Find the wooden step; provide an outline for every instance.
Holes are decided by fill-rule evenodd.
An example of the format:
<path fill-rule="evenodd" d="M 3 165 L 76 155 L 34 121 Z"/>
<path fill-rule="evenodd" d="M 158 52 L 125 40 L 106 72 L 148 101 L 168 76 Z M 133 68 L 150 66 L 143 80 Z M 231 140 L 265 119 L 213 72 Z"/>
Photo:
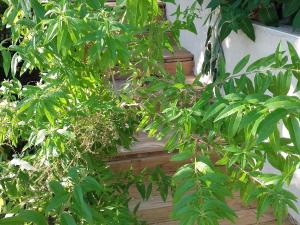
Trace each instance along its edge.
<path fill-rule="evenodd" d="M 146 133 L 142 132 L 138 134 L 136 138 L 136 142 L 132 145 L 130 149 L 127 149 L 122 147 L 118 149 L 119 153 L 113 160 L 131 159 L 136 158 L 141 158 L 158 154 L 165 153 L 164 149 L 165 141 L 158 141 L 154 138 L 152 138 L 148 137 Z"/>
<path fill-rule="evenodd" d="M 132 145 L 131 149 L 120 148 L 118 156 L 111 159 L 109 163 L 110 166 L 114 172 L 119 172 L 133 168 L 136 173 L 140 172 L 146 168 L 150 169 L 154 169 L 159 166 L 163 170 L 168 173 L 175 172 L 182 163 L 174 162 L 170 161 L 172 155 L 164 151 L 164 141 L 157 141 L 152 138 L 148 138 L 145 133 L 138 134 L 137 141 Z"/>
<path fill-rule="evenodd" d="M 167 51 L 169 50 L 164 50 L 163 55 L 163 61 L 162 61 L 164 68 L 169 74 L 174 75 L 176 74 L 177 67 L 177 63 L 181 64 L 186 78 L 188 83 L 192 83 L 195 77 L 194 74 L 194 57 L 189 51 L 184 48 L 180 48 L 174 47 L 174 51 L 173 52 Z M 125 80 L 129 77 L 127 76 L 116 75 L 114 80 Z"/>
<path fill-rule="evenodd" d="M 174 52 L 171 52 L 167 50 L 164 51 L 164 57 L 163 55 L 164 61 L 164 66 L 167 72 L 171 74 L 176 74 L 176 65 L 177 63 L 181 63 L 185 75 L 188 76 L 193 76 L 194 72 L 193 73 L 194 67 L 194 58 L 192 54 L 187 50 L 183 48 L 174 48 Z"/>
<path fill-rule="evenodd" d="M 109 163 L 112 169 L 119 172 L 129 169 L 131 167 L 135 169 L 133 170 L 139 172 L 146 168 L 153 169 L 159 165 L 167 174 L 173 174 L 182 164 L 182 162 L 170 162 L 171 154 L 165 152 L 163 148 L 164 146 L 164 141 L 159 142 L 151 138 L 149 138 L 144 134 L 140 134 L 137 138 L 138 141 L 132 146 L 131 150 L 121 148 L 119 155 L 110 161 Z M 141 200 L 140 194 L 135 187 L 130 188 L 129 192 L 132 199 L 129 203 L 129 207 L 133 210 L 140 203 L 137 213 L 137 216 L 148 224 L 172 225 L 179 224 L 179 223 L 169 218 L 172 210 L 172 199 L 170 195 L 165 202 L 161 199 L 159 191 L 154 186 L 149 200 L 145 201 Z M 236 225 L 252 225 L 256 224 L 263 225 L 271 225 L 276 224 L 275 218 L 271 212 L 264 214 L 258 223 L 256 220 L 256 205 L 254 204 L 247 206 L 242 204 L 238 193 L 235 193 L 233 197 L 227 199 L 228 205 L 237 213 Z M 224 225 L 233 224 L 224 220 L 219 224 Z M 290 225 L 287 221 L 285 225 Z"/>
<path fill-rule="evenodd" d="M 240 216 L 238 220 L 234 224 L 237 225 L 277 225 L 277 223 L 275 219 L 270 218 L 271 215 L 266 215 L 260 222 L 256 222 L 255 220 L 254 224 L 252 219 L 247 221 L 247 219 L 249 219 L 246 214 L 252 215 L 253 214 L 253 210 L 250 211 L 248 211 L 240 212 L 238 216 Z M 166 221 L 168 222 L 163 222 L 153 223 L 150 225 L 178 225 L 179 223 L 175 221 Z M 283 223 L 283 225 L 293 225 L 292 223 L 287 220 L 286 219 Z M 220 225 L 229 225 L 227 224 L 234 225 L 232 224 L 234 223 L 226 222 L 221 222 Z M 266 220 L 266 222 L 263 221 Z M 245 221 L 247 222 L 244 222 Z"/>
<path fill-rule="evenodd" d="M 144 170 L 145 168 L 150 169 L 155 169 L 156 167 L 160 167 L 164 172 L 170 174 L 176 171 L 178 167 L 179 167 L 183 164 L 180 162 L 174 162 L 170 161 L 171 155 L 167 153 L 162 153 L 164 154 L 156 154 L 153 156 L 149 156 L 130 159 L 120 160 L 113 160 L 109 162 L 110 168 L 115 172 L 120 172 L 125 171 L 131 168 L 135 171 L 134 172 L 138 173 Z"/>
<path fill-rule="evenodd" d="M 165 203 L 158 194 L 150 197 L 149 201 L 142 201 L 138 199 L 132 199 L 129 204 L 130 209 L 134 209 L 136 205 L 140 203 L 140 205 L 137 212 L 137 216 L 142 220 L 147 222 L 147 224 L 158 224 L 163 225 L 174 224 L 179 224 L 179 223 L 170 219 L 170 215 L 172 210 L 172 199 L 170 195 Z M 269 212 L 263 215 L 258 223 L 256 221 L 256 212 L 255 205 L 248 206 L 244 206 L 241 202 L 237 193 L 233 197 L 227 200 L 228 205 L 233 209 L 234 209 L 237 215 L 236 223 L 234 224 L 241 225 L 251 225 L 256 224 L 265 225 L 274 223 L 275 221 L 273 214 Z M 228 225 L 233 223 L 223 220 L 220 225 Z"/>

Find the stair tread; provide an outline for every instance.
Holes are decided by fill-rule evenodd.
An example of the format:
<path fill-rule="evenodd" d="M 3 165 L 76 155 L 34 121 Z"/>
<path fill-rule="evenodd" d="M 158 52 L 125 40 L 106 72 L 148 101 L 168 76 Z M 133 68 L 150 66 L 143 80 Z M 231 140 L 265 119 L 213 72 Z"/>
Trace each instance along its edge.
<path fill-rule="evenodd" d="M 172 199 L 170 195 L 168 197 L 166 201 L 163 201 L 163 200 L 160 195 L 154 195 L 156 196 L 152 196 L 146 201 L 141 201 L 143 200 L 136 198 L 138 199 L 132 199 L 129 204 L 129 206 L 132 210 L 140 201 L 141 203 L 138 211 L 147 210 L 151 210 L 157 208 L 172 207 Z"/>
<path fill-rule="evenodd" d="M 165 202 L 163 200 L 160 195 L 157 191 L 154 196 L 153 193 L 147 201 L 143 201 L 140 197 L 136 197 L 132 198 L 129 205 L 132 208 L 140 202 L 141 202 L 139 210 L 146 210 L 163 207 L 172 207 L 172 198 L 170 194 Z M 255 209 L 256 206 L 254 205 L 245 206 L 241 201 L 238 193 L 234 193 L 232 197 L 227 199 L 227 204 L 233 209 L 237 211 L 242 210 L 251 209 Z"/>
<path fill-rule="evenodd" d="M 186 49 L 181 47 L 174 47 L 174 51 L 172 52 L 171 52 L 168 50 L 164 50 L 163 56 L 164 58 L 164 62 L 168 62 L 185 61 L 193 61 L 193 54 Z"/>
<path fill-rule="evenodd" d="M 141 201 L 137 214 L 142 220 L 146 220 L 150 224 L 155 224 L 166 225 L 179 224 L 175 221 L 173 221 L 168 217 L 172 209 L 172 198 L 169 196 L 165 202 L 161 198 L 158 194 L 157 196 L 151 196 L 148 201 L 142 201 L 138 199 L 132 199 L 129 204 L 129 207 L 132 209 Z M 265 213 L 260 219 L 259 223 L 256 222 L 256 211 L 255 206 L 248 208 L 242 205 L 241 202 L 239 207 L 237 204 L 233 205 L 229 202 L 236 202 L 240 201 L 238 198 L 238 194 L 235 195 L 228 203 L 235 211 L 237 215 L 236 223 L 234 224 L 247 225 L 257 224 L 264 225 L 272 225 L 275 220 L 274 216 L 271 212 Z M 222 221 L 220 225 L 229 225 L 233 223 L 226 221 Z"/>
<path fill-rule="evenodd" d="M 129 149 L 123 148 L 125 147 L 121 147 L 117 150 L 119 151 L 118 155 L 115 159 L 130 157 L 131 158 L 131 160 L 134 155 L 139 155 L 137 156 L 142 157 L 142 155 L 146 155 L 149 153 L 157 153 L 164 152 L 164 149 L 165 141 L 158 141 L 154 138 L 148 137 L 144 132 L 140 132 L 136 138 L 137 140 Z"/>

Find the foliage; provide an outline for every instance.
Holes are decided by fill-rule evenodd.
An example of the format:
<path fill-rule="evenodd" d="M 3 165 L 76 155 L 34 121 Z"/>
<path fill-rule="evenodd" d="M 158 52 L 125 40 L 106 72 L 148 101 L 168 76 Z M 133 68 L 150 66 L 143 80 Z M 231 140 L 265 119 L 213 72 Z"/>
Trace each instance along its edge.
<path fill-rule="evenodd" d="M 172 216 L 183 224 L 217 224 L 223 219 L 234 220 L 236 216 L 225 200 L 238 190 L 245 203 L 258 199 L 257 218 L 261 216 L 271 206 L 281 224 L 288 206 L 296 210 L 295 205 L 296 197 L 285 189 L 299 165 L 300 152 L 299 127 L 300 100 L 287 95 L 290 90 L 292 78 L 299 80 L 299 57 L 290 43 L 288 55 L 279 46 L 275 53 L 248 65 L 250 56 L 243 57 L 232 73 L 226 73 L 224 60 L 215 61 L 219 75 L 213 84 L 203 84 L 196 78 L 193 84 L 186 84 L 182 68 L 178 66 L 176 76 L 167 75 L 161 65 L 163 48 L 171 49 L 177 43 L 180 29 L 196 31 L 193 21 L 197 16 L 197 8 L 195 4 L 183 12 L 179 7 L 175 13 L 178 19 L 172 24 L 162 21 L 157 0 L 119 1 L 115 8 L 108 7 L 104 1 L 85 0 L 77 1 L 24 1 L 10 0 L 2 20 L 11 31 L 12 36 L 8 48 L 5 40 L 0 47 L 3 58 L 4 71 L 8 79 L 1 83 L 0 122 L 0 144 L 1 155 L 0 202 L 1 224 L 140 224 L 135 215 L 128 207 L 129 189 L 132 185 L 136 186 L 143 199 L 148 199 L 154 183 L 165 200 L 172 181 L 158 169 L 135 174 L 130 170 L 120 174 L 112 173 L 106 161 L 116 154 L 118 146 L 128 147 L 133 140 L 136 128 L 146 130 L 150 136 L 168 139 L 165 147 L 167 151 L 176 153 L 172 160 L 187 162 L 172 178 L 174 189 L 174 206 Z M 16 78 L 29 70 L 37 70 L 40 74 L 40 81 L 35 84 L 22 85 Z M 262 171 L 266 160 L 279 170 L 279 174 L 269 174 Z M 115 91 L 118 79 L 131 74 L 123 90 Z M 281 138 L 279 126 L 285 126 L 291 138 Z M 300 90 L 299 81 L 296 91 Z"/>
<path fill-rule="evenodd" d="M 187 83 L 179 69 L 175 78 L 167 77 L 163 79 L 151 78 L 151 85 L 142 93 L 147 104 L 143 104 L 143 119 L 140 126 L 148 130 L 150 134 L 159 138 L 168 137 L 165 149 L 170 152 L 178 151 L 172 160 L 186 162 L 173 177 L 173 181 L 176 187 L 174 197 L 173 218 L 180 220 L 181 224 L 217 224 L 222 219 L 234 220 L 236 216 L 233 210 L 228 206 L 226 199 L 238 191 L 245 204 L 249 204 L 256 199 L 258 204 L 257 213 L 257 219 L 271 207 L 281 225 L 289 207 L 297 211 L 295 204 L 296 197 L 284 188 L 290 183 L 296 169 L 300 167 L 300 139 L 299 134 L 300 100 L 296 97 L 288 96 L 289 91 L 294 91 L 291 87 L 291 78 L 298 80 L 298 85 L 295 91 L 299 91 L 299 65 L 300 59 L 292 45 L 288 44 L 289 54 L 285 53 L 279 45 L 274 54 L 260 59 L 248 65 L 250 57 L 246 56 L 239 62 L 231 73 L 226 72 L 224 62 L 218 64 L 220 75 L 214 83 L 205 85 L 196 80 L 192 85 Z M 264 171 L 266 161 L 279 171 L 273 174 Z M 284 126 L 291 137 L 282 137 L 280 133 Z"/>
<path fill-rule="evenodd" d="M 135 215 L 128 208 L 129 195 L 128 191 L 130 186 L 137 185 L 143 198 L 148 198 L 150 189 L 145 194 L 144 182 L 158 184 L 165 199 L 168 178 L 160 171 L 149 172 L 142 176 L 133 176 L 132 171 L 126 171 L 122 174 L 112 173 L 106 161 L 116 154 L 118 146 L 128 147 L 134 139 L 134 133 L 138 120 L 135 107 L 127 103 L 126 95 L 114 90 L 115 79 L 130 74 L 138 81 L 139 76 L 147 76 L 163 69 L 160 64 L 163 48 L 170 48 L 177 39 L 176 34 L 171 39 L 167 33 L 185 27 L 184 21 L 176 27 L 161 19 L 161 12 L 156 1 L 149 0 L 137 1 L 131 0 L 118 2 L 115 8 L 110 7 L 103 1 L 86 0 L 78 1 L 22 1 L 12 0 L 7 2 L 8 7 L 1 18 L 7 29 L 11 30 L 11 38 L 1 42 L 0 48 L 3 58 L 4 71 L 7 78 L 1 85 L 0 94 L 0 148 L 1 156 L 0 169 L 2 175 L 0 181 L 0 210 L 2 219 L 0 224 L 22 224 L 26 223 L 47 224 L 138 224 Z M 40 81 L 34 84 L 22 84 L 15 78 L 23 76 L 34 70 L 39 71 Z"/>
<path fill-rule="evenodd" d="M 255 41 L 255 33 L 253 25 L 253 20 L 258 20 L 268 26 L 278 26 L 282 23 L 287 23 L 292 24 L 293 28 L 296 29 L 300 28 L 300 5 L 299 1 L 287 0 L 289 1 L 279 0 L 257 0 L 227 1 L 211 0 L 207 2 L 202 0 L 196 0 L 203 8 L 204 4 L 210 12 L 205 20 L 209 28 L 207 33 L 205 57 L 203 66 L 202 67 L 202 73 L 211 74 L 215 77 L 218 73 L 217 68 L 218 59 L 224 57 L 221 44 L 233 31 L 235 32 L 242 31 L 247 37 L 253 41 Z"/>
<path fill-rule="evenodd" d="M 250 19 L 257 17 L 265 24 L 270 26 L 279 26 L 279 20 L 284 18 L 293 17 L 292 22 L 294 29 L 299 28 L 300 26 L 300 12 L 299 14 L 300 5 L 299 1 L 295 1 L 291 0 L 287 1 L 279 0 L 260 0 L 252 1 L 248 0 L 240 1 L 226 1 L 212 0 L 208 2 L 207 8 L 211 10 L 212 13 L 217 13 L 218 26 L 221 42 L 233 31 L 237 32 L 238 30 L 242 30 L 251 40 L 255 41 L 255 35 L 252 23 Z M 199 0 L 197 2 L 201 5 L 203 5 L 203 1 Z M 209 19 L 213 16 L 210 14 Z"/>

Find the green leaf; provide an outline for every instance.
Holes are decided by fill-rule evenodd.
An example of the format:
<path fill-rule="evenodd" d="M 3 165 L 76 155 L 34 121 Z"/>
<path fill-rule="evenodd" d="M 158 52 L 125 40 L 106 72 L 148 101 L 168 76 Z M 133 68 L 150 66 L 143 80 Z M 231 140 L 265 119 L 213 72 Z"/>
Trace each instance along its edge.
<path fill-rule="evenodd" d="M 49 184 L 50 190 L 56 195 L 62 195 L 66 194 L 66 192 L 64 188 L 61 184 L 60 182 L 53 180 L 54 181 L 50 181 Z"/>
<path fill-rule="evenodd" d="M 298 119 L 297 119 L 293 117 L 294 118 L 290 118 L 292 131 L 294 135 L 293 136 L 292 140 L 293 140 L 294 145 L 296 148 L 299 154 L 300 152 L 300 127 Z"/>
<path fill-rule="evenodd" d="M 139 182 L 137 184 L 136 182 L 136 187 L 139 193 L 143 199 L 146 199 L 146 188 L 144 184 L 145 183 Z"/>
<path fill-rule="evenodd" d="M 262 114 L 258 111 L 251 111 L 245 115 L 242 119 L 240 125 L 240 129 L 242 129 L 253 123 L 254 120 L 255 122 L 257 118 L 258 119 L 261 115 Z"/>
<path fill-rule="evenodd" d="M 212 173 L 213 171 L 211 167 L 206 163 L 201 161 L 197 161 L 199 162 L 195 162 L 195 169 L 199 172 L 203 174 L 205 174 L 209 172 Z"/>
<path fill-rule="evenodd" d="M 300 1 L 296 0 L 285 0 L 283 6 L 283 15 L 284 17 L 288 17 L 290 16 L 299 10 L 300 6 Z"/>
<path fill-rule="evenodd" d="M 290 56 L 291 56 L 291 60 L 294 65 L 295 63 L 295 65 L 300 63 L 300 58 L 294 46 L 289 42 L 287 42 L 288 47 Z"/>
<path fill-rule="evenodd" d="M 48 224 L 44 215 L 38 212 L 29 210 L 25 210 L 27 211 L 24 211 L 19 214 L 24 220 L 24 221 L 28 222 L 32 222 L 36 224 L 37 225 L 48 225 Z"/>
<path fill-rule="evenodd" d="M 102 186 L 100 185 L 96 179 L 90 176 L 86 176 L 83 180 L 81 184 L 82 187 L 85 192 L 95 191 L 99 191 L 102 190 Z"/>
<path fill-rule="evenodd" d="M 214 121 L 215 122 L 216 122 L 229 116 L 241 110 L 245 107 L 245 105 L 241 103 L 236 103 L 232 104 L 228 106 L 223 110 L 221 112 L 218 116 Z"/>
<path fill-rule="evenodd" d="M 300 28 L 300 10 L 299 10 L 293 20 L 293 27 L 294 29 L 299 28 Z"/>
<path fill-rule="evenodd" d="M 45 210 L 46 213 L 49 213 L 51 210 L 60 208 L 64 203 L 66 203 L 69 198 L 69 196 L 66 192 L 65 194 L 62 194 L 54 196 L 49 202 Z"/>
<path fill-rule="evenodd" d="M 185 86 L 185 85 L 181 83 L 177 83 L 172 86 L 180 90 L 186 87 Z"/>
<path fill-rule="evenodd" d="M 281 72 L 276 76 L 274 76 L 271 83 L 269 87 L 269 89 L 273 94 L 275 96 L 280 96 L 280 95 L 284 96 L 288 94 L 291 87 L 292 76 L 292 72 L 288 71 L 287 71 L 283 73 Z"/>
<path fill-rule="evenodd" d="M 270 26 L 278 26 L 279 20 L 279 18 L 275 7 L 272 3 L 266 6 L 262 6 L 259 10 L 259 16 L 261 20 L 265 25 Z"/>
<path fill-rule="evenodd" d="M 271 110 L 275 110 L 281 108 L 288 110 L 299 110 L 300 108 L 300 102 L 299 98 L 292 96 L 276 96 L 265 102 L 264 106 Z"/>
<path fill-rule="evenodd" d="M 46 36 L 44 42 L 44 44 L 46 44 L 50 42 L 57 35 L 58 31 L 58 24 L 56 20 L 52 19 L 48 24 L 48 27 L 45 34 Z"/>
<path fill-rule="evenodd" d="M 266 116 L 262 121 L 259 126 L 257 130 L 258 135 L 257 139 L 257 143 L 259 144 L 271 135 L 277 127 L 279 120 L 280 120 L 286 117 L 287 113 L 288 112 L 284 109 L 277 109 Z"/>
<path fill-rule="evenodd" d="M 91 210 L 87 204 L 84 199 L 84 194 L 83 196 L 82 188 L 81 187 L 77 185 L 74 189 L 73 193 L 74 199 L 74 200 L 79 208 L 80 208 L 81 214 L 86 221 L 91 224 L 94 224 L 93 216 Z"/>
<path fill-rule="evenodd" d="M 248 66 L 247 70 L 245 71 L 250 72 L 251 72 L 256 70 L 262 67 L 267 67 L 271 65 L 271 64 L 275 62 L 275 54 L 272 54 L 266 57 L 261 58 L 257 60 Z"/>
<path fill-rule="evenodd" d="M 72 216 L 72 215 L 69 214 L 64 212 L 64 214 L 63 212 L 60 218 L 61 225 L 77 225 L 77 224 Z"/>
<path fill-rule="evenodd" d="M 104 0 L 86 0 L 86 3 L 92 8 L 96 10 L 98 10 L 103 6 Z"/>
<path fill-rule="evenodd" d="M 45 139 L 47 134 L 47 130 L 43 129 L 38 131 L 35 143 L 36 146 L 42 143 Z"/>
<path fill-rule="evenodd" d="M 194 179 L 189 179 L 185 180 L 183 184 L 177 186 L 175 190 L 175 194 L 174 195 L 173 200 L 175 203 L 179 201 L 184 195 L 184 194 L 190 190 L 195 187 L 195 183 Z"/>
<path fill-rule="evenodd" d="M 45 103 L 40 104 L 42 105 L 42 109 L 45 114 L 46 117 L 52 126 L 56 125 L 55 124 L 54 118 L 52 114 L 53 110 L 52 109 L 50 113 L 50 111 L 48 107 L 48 105 L 49 104 Z"/>
<path fill-rule="evenodd" d="M 217 8 L 221 3 L 220 0 L 211 0 L 207 6 L 207 8 L 211 8 L 211 10 L 213 10 Z"/>
<path fill-rule="evenodd" d="M 194 173 L 194 169 L 193 169 L 190 164 L 187 164 L 178 169 L 176 173 L 174 174 L 173 179 L 175 182 L 184 181 L 182 180 L 189 178 L 187 177 L 191 177 Z"/>
<path fill-rule="evenodd" d="M 209 107 L 209 108 L 205 114 L 203 120 L 202 120 L 203 122 L 211 118 L 219 112 L 224 108 L 226 107 L 226 104 L 224 103 L 220 103 L 218 102 L 216 103 Z"/>
<path fill-rule="evenodd" d="M 12 58 L 11 63 L 11 72 L 13 76 L 14 78 L 17 72 L 18 66 L 18 65 L 21 60 L 21 57 L 16 53 L 15 53 Z"/>
<path fill-rule="evenodd" d="M 145 199 L 149 199 L 150 196 L 152 192 L 152 183 L 149 183 L 147 187 L 145 195 Z"/>
<path fill-rule="evenodd" d="M 231 138 L 235 136 L 239 128 L 243 115 L 241 112 L 238 112 L 236 115 L 231 118 L 229 126 L 228 130 L 229 128 L 228 136 Z"/>
<path fill-rule="evenodd" d="M 257 222 L 261 216 L 266 212 L 271 205 L 272 203 L 272 199 L 267 196 L 264 196 L 263 198 L 258 201 L 257 210 L 257 216 L 256 214 Z"/>
<path fill-rule="evenodd" d="M 242 71 L 242 69 L 246 66 L 249 61 L 250 57 L 250 55 L 246 55 L 248 56 L 243 57 L 238 63 L 235 67 L 233 71 L 233 74 L 236 74 Z"/>
<path fill-rule="evenodd" d="M 172 156 L 171 161 L 183 161 L 191 158 L 193 154 L 193 152 L 189 151 L 185 151 L 183 152 L 175 154 L 177 155 Z"/>
<path fill-rule="evenodd" d="M 36 101 L 31 99 L 29 99 L 25 101 L 20 104 L 19 105 L 18 107 L 20 108 L 17 110 L 17 114 L 21 114 L 22 113 L 28 109 L 33 107 L 33 106 Z"/>
<path fill-rule="evenodd" d="M 27 222 L 23 220 L 25 219 L 20 216 L 12 216 L 14 217 L 9 217 L 0 219 L 0 225 L 24 225 L 24 223 Z"/>
<path fill-rule="evenodd" d="M 175 0 L 162 0 L 162 2 L 170 3 L 175 4 Z M 200 1 L 201 0 L 199 0 L 199 1 Z"/>
<path fill-rule="evenodd" d="M 246 18 L 242 18 L 239 22 L 240 27 L 243 32 L 253 41 L 255 41 L 255 33 L 254 28 L 252 22 L 249 18 L 245 17 Z"/>
<path fill-rule="evenodd" d="M 38 19 L 40 19 L 44 17 L 45 13 L 45 11 L 43 7 L 38 0 L 30 0 L 32 8 L 34 12 L 34 13 Z"/>
<path fill-rule="evenodd" d="M 178 138 L 178 132 L 174 132 L 176 133 L 173 133 L 171 137 L 169 138 L 164 147 L 164 149 L 168 151 L 169 152 L 171 152 L 175 150 L 177 146 Z"/>
<path fill-rule="evenodd" d="M 221 42 L 225 40 L 230 34 L 232 30 L 230 23 L 227 22 L 223 23 L 223 24 L 219 32 L 220 38 L 220 40 Z"/>
<path fill-rule="evenodd" d="M 3 63 L 3 68 L 6 76 L 7 78 L 9 73 L 11 62 L 11 55 L 9 51 L 4 50 L 2 51 Z"/>

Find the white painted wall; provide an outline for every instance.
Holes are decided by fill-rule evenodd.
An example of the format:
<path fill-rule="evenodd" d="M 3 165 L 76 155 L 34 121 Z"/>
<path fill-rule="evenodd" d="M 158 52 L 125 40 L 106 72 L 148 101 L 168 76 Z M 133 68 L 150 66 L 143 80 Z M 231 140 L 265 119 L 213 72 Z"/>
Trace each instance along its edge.
<path fill-rule="evenodd" d="M 255 25 L 256 40 L 254 43 L 242 33 L 233 33 L 224 41 L 223 45 L 228 71 L 232 71 L 237 62 L 243 57 L 250 53 L 252 62 L 259 58 L 274 53 L 279 42 L 281 42 L 286 46 L 287 41 L 293 43 L 299 54 L 300 52 L 300 33 L 294 33 L 290 27 L 271 28 L 256 24 Z M 195 73 L 200 73 L 202 64 L 204 59 L 204 43 L 205 43 L 207 27 L 203 26 L 201 19 L 196 19 L 196 26 L 199 33 L 196 35 L 186 31 L 182 31 L 180 39 L 182 46 L 194 54 L 195 62 Z M 289 188 L 289 190 L 298 196 L 299 200 L 297 204 L 300 212 L 300 170 L 296 172 L 296 173 Z M 168 3 L 167 8 L 167 13 L 168 19 L 172 21 L 174 18 L 170 15 L 175 11 L 177 6 Z M 192 4 L 195 0 L 176 0 L 177 4 L 180 4 L 182 9 Z M 300 216 L 292 211 L 289 212 L 300 225 Z M 271 166 L 267 166 L 265 171 L 276 172 Z M 286 135 L 287 131 L 282 130 L 283 135 Z M 207 13 L 204 10 L 203 14 L 204 18 Z M 299 92 L 295 94 L 300 98 L 300 94 Z M 297 84 L 293 81 L 293 88 Z"/>

